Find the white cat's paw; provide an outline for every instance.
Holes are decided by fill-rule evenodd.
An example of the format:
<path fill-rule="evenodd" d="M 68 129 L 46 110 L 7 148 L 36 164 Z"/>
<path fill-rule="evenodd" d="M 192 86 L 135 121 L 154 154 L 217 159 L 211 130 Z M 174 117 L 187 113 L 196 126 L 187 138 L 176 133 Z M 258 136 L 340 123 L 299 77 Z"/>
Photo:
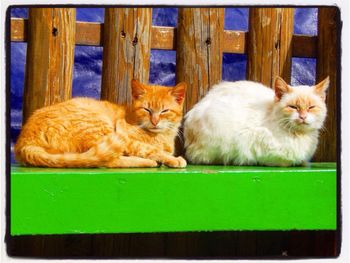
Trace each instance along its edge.
<path fill-rule="evenodd" d="M 303 160 L 300 164 L 300 166 L 305 167 L 311 167 L 311 163 L 309 161 Z"/>

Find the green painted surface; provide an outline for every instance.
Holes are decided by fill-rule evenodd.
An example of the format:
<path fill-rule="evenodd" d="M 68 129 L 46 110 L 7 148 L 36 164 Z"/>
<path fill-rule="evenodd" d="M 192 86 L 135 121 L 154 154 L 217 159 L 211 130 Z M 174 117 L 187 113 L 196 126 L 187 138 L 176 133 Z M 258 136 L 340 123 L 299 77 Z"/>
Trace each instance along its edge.
<path fill-rule="evenodd" d="M 184 169 L 157 168 L 141 169 L 56 169 L 12 167 L 11 172 L 11 235 L 39 234 L 100 233 L 199 231 L 244 230 L 332 230 L 336 229 L 336 167 L 334 163 L 315 163 L 308 167 L 285 168 L 221 166 L 189 166 Z"/>

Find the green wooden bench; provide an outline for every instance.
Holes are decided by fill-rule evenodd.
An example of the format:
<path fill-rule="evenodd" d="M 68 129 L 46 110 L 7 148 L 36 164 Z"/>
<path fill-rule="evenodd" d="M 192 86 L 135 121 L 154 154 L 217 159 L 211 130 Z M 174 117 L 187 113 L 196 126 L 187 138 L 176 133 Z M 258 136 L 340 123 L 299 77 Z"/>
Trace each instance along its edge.
<path fill-rule="evenodd" d="M 336 163 L 314 163 L 309 167 L 278 168 L 274 167 L 201 166 L 189 166 L 184 169 L 170 169 L 165 167 L 144 169 L 62 169 L 28 168 L 15 166 L 11 167 L 11 235 L 52 234 L 157 232 L 192 231 L 285 230 L 336 230 Z"/>

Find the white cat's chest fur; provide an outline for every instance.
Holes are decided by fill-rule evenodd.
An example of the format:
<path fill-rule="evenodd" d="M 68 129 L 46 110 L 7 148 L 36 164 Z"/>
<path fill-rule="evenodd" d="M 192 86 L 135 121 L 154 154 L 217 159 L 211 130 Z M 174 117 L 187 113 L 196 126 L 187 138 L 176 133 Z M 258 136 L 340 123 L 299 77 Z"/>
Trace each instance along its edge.
<path fill-rule="evenodd" d="M 316 150 L 318 138 L 318 131 L 314 131 L 307 134 L 299 135 L 292 134 L 278 124 L 270 110 L 274 99 L 274 92 L 261 84 L 248 81 L 240 81 L 236 82 L 223 82 L 212 89 L 206 97 L 202 100 L 186 115 L 184 129 L 186 153 L 187 158 L 193 163 L 219 163 L 239 165 L 254 165 L 258 164 L 267 165 L 297 165 L 309 160 Z"/>
<path fill-rule="evenodd" d="M 283 166 L 298 165 L 310 160 L 316 149 L 318 141 L 318 131 L 302 135 L 298 134 L 291 134 L 280 128 L 274 125 L 270 125 L 268 124 L 257 129 L 257 135 L 251 134 L 252 136 L 247 140 L 251 140 L 251 149 L 255 149 L 255 151 L 249 153 L 246 160 L 240 160 L 241 162 L 250 164 L 277 165 Z M 262 151 L 257 153 L 258 149 Z"/>

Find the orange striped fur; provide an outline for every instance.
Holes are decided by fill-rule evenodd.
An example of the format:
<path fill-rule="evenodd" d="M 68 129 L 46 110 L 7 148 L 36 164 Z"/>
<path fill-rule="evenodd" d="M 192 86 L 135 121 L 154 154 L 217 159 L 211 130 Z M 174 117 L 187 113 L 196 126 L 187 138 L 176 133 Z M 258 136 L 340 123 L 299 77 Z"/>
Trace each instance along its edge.
<path fill-rule="evenodd" d="M 42 108 L 34 112 L 23 127 L 14 149 L 16 160 L 24 165 L 46 167 L 155 167 L 162 163 L 170 167 L 186 167 L 186 161 L 181 157 L 173 157 L 174 141 L 183 116 L 183 104 L 186 87 L 186 83 L 181 83 L 173 87 L 168 87 L 142 84 L 132 79 L 132 90 L 133 100 L 130 106 L 118 105 L 105 101 L 100 101 L 88 98 L 76 98 L 60 103 Z"/>

